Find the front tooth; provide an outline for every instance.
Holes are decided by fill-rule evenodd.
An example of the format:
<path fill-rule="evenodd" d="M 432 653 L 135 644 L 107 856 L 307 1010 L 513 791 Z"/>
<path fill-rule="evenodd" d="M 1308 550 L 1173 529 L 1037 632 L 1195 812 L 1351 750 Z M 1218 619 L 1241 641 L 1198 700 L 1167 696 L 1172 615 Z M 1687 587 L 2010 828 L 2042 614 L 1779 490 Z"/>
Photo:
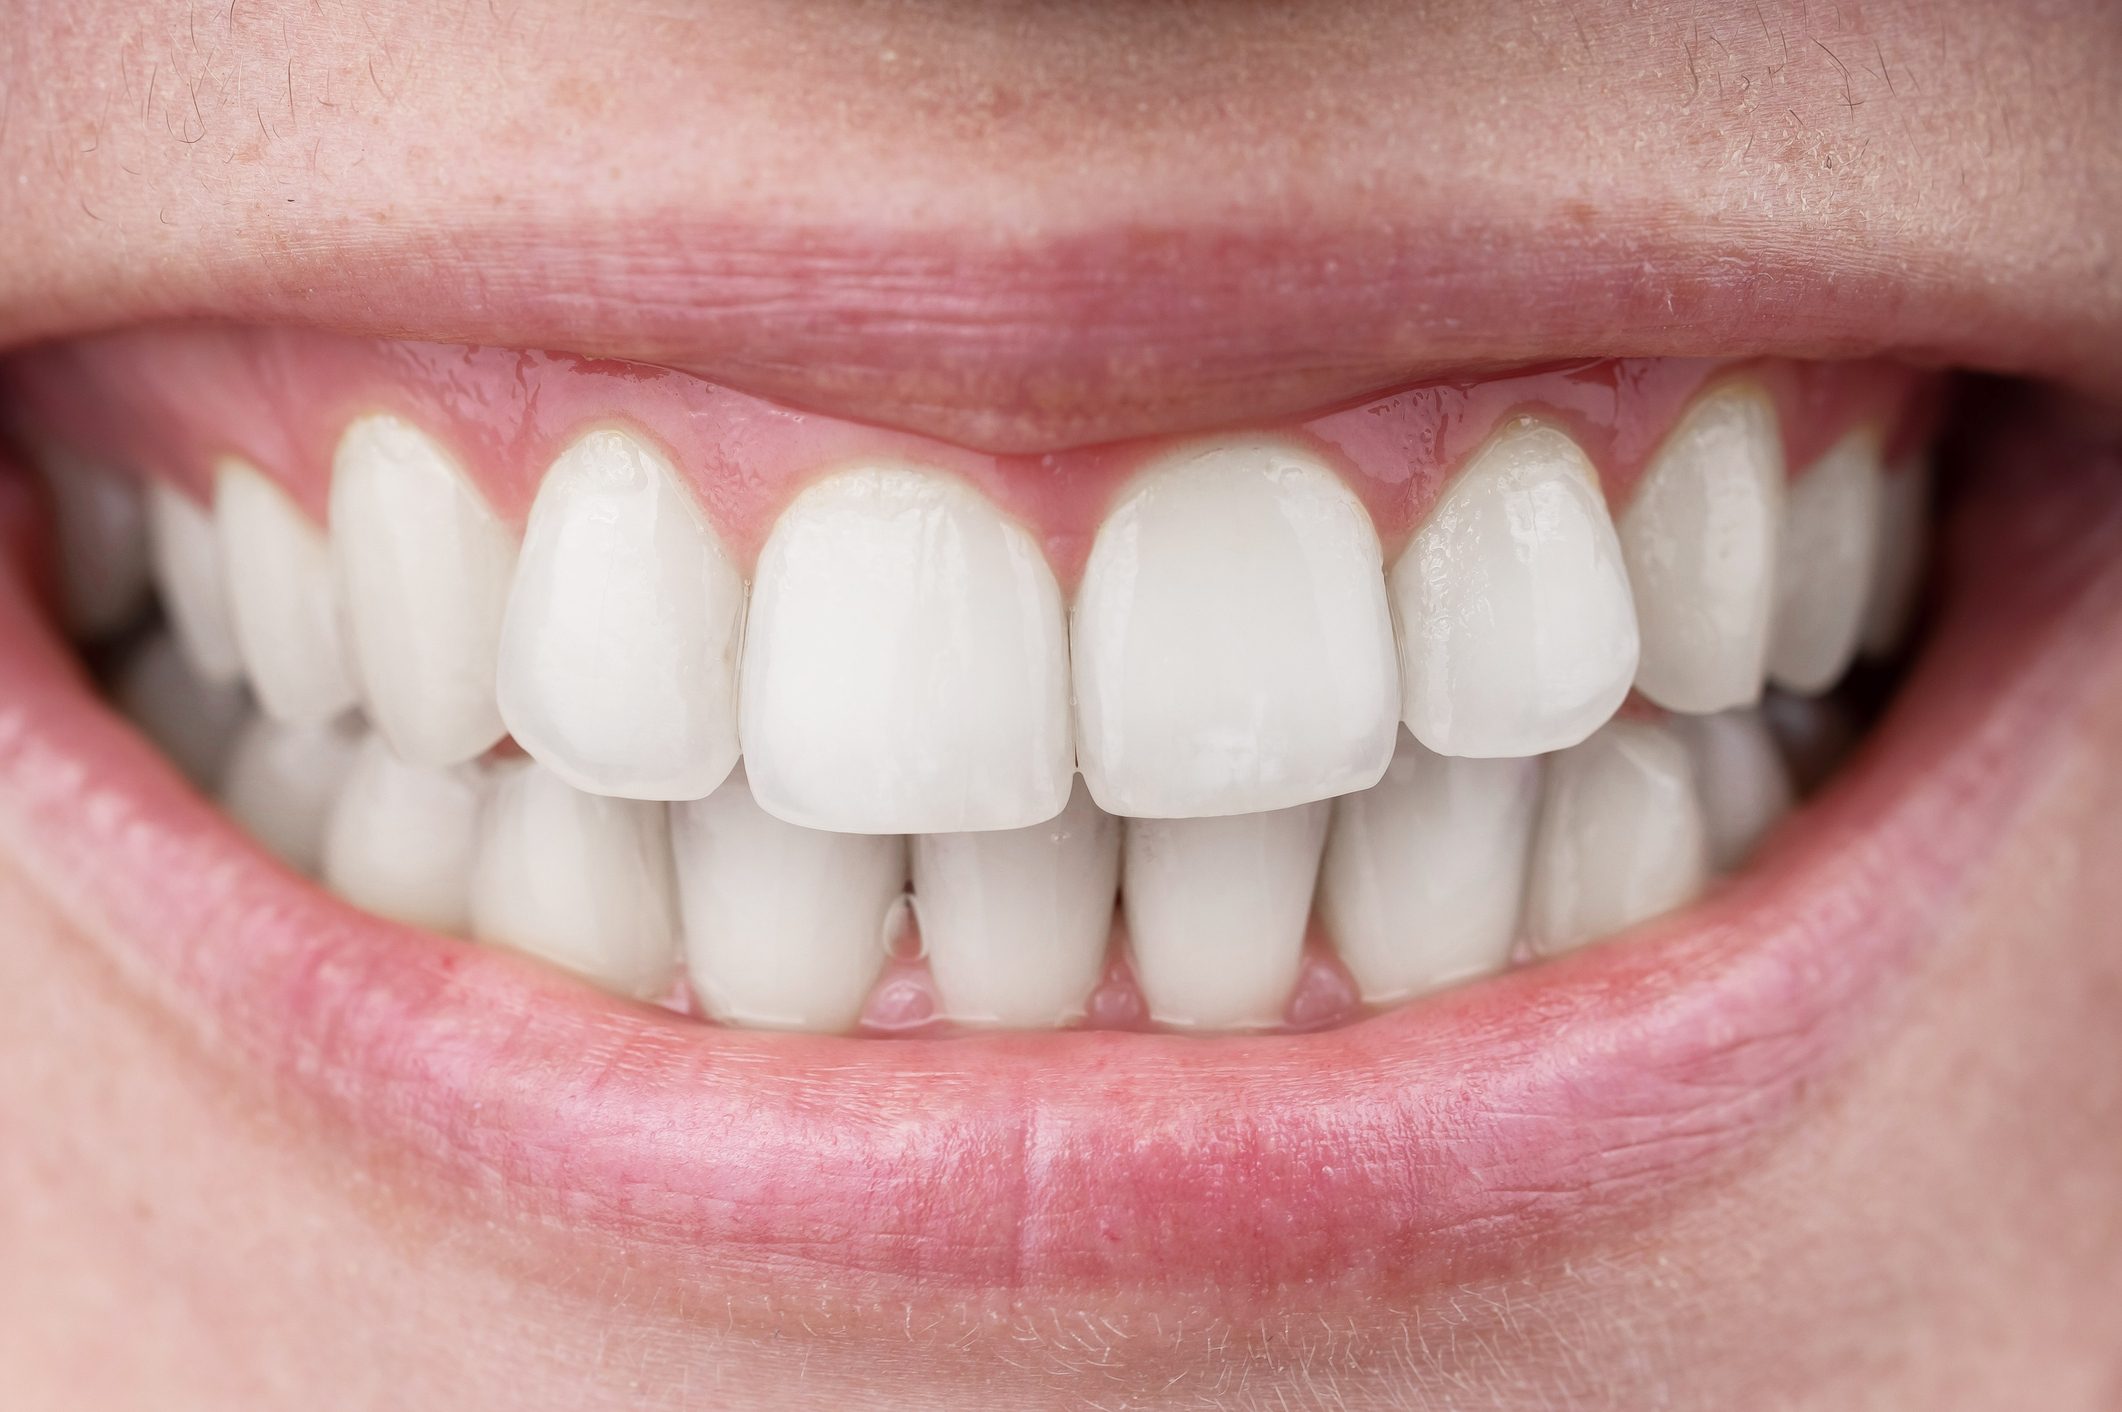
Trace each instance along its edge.
<path fill-rule="evenodd" d="M 167 634 L 157 633 L 131 654 L 115 681 L 114 699 L 121 712 L 197 787 L 208 790 L 218 781 L 237 735 L 250 713 L 249 698 L 239 681 L 210 681 L 199 675 L 186 655 Z"/>
<path fill-rule="evenodd" d="M 1498 434 L 1447 491 L 1392 570 L 1390 586 L 1398 617 L 1403 717 L 1417 739 L 1433 751 L 1456 756 L 1523 757 L 1575 745 L 1612 716 L 1630 690 L 1638 666 L 1638 627 L 1621 549 L 1592 465 L 1568 435 L 1525 419 Z"/>
<path fill-rule="evenodd" d="M 1680 906 L 1697 895 L 1708 877 L 1708 840 L 1685 746 L 1664 726 L 1617 719 L 1581 745 L 1551 757 L 1530 868 L 1529 931 L 1536 949 L 1549 955 L 1609 935 Z"/>
<path fill-rule="evenodd" d="M 148 586 L 148 536 L 146 511 L 138 483 L 131 478 L 56 446 L 45 451 L 37 461 L 52 494 L 63 622 L 71 635 L 86 641 L 106 637 L 129 625 L 140 612 Z"/>
<path fill-rule="evenodd" d="M 1135 973 L 1154 1019 L 1178 1027 L 1224 1028 L 1270 1026 L 1280 1021 L 1298 976 L 1312 896 L 1331 808 L 1323 800 L 1276 811 L 1193 819 L 1130 819 L 1126 828 L 1123 903 Z"/>
<path fill-rule="evenodd" d="M 1080 762 L 1094 798 L 1112 814 L 1170 818 L 1256 813 L 1347 793 L 1375 783 L 1390 760 L 1399 710 L 1398 672 L 1377 536 L 1365 508 L 1332 471 L 1304 452 L 1263 441 L 1229 441 L 1182 451 L 1152 465 L 1102 524 L 1091 551 L 1074 609 L 1072 627 Z"/>
<path fill-rule="evenodd" d="M 1368 1002 L 1394 1001 L 1505 967 L 1517 931 L 1541 774 L 1539 758 L 1475 759 L 1437 755 L 1404 736 L 1385 777 L 1371 789 L 1337 799 L 1321 872 L 1319 895 L 1322 921 Z"/>
<path fill-rule="evenodd" d="M 505 731 L 494 697 L 496 656 L 515 552 L 512 536 L 444 450 L 418 429 L 392 415 L 364 415 L 349 425 L 336 448 L 330 510 L 332 559 L 339 602 L 362 695 L 372 722 L 407 762 L 441 767 L 474 758 L 500 739 Z"/>
<path fill-rule="evenodd" d="M 1636 685 L 1647 698 L 1671 710 L 1702 714 L 1751 703 L 1760 696 L 1767 657 L 1783 496 L 1783 457 L 1775 410 L 1763 393 L 1742 385 L 1728 385 L 1705 396 L 1692 407 L 1653 459 L 1621 520 L 1620 533 L 1643 641 Z"/>
<path fill-rule="evenodd" d="M 1057 1026 L 1080 1017 L 1101 975 L 1118 886 L 1121 846 L 1120 822 L 1098 808 L 1080 782 L 1057 818 L 1025 829 L 921 836 L 913 840 L 912 863 L 916 909 L 929 963 L 946 1014 L 961 1022 L 1018 1027 Z"/>
<path fill-rule="evenodd" d="M 736 677 L 745 595 L 744 581 L 661 453 L 625 431 L 598 430 L 573 443 L 550 467 L 533 507 L 508 602 L 498 665 L 498 707 L 517 743 L 556 775 L 583 791 L 658 801 L 704 797 L 722 782 L 737 759 Z"/>
<path fill-rule="evenodd" d="M 1863 651 L 1875 657 L 1892 656 L 1905 637 L 1920 590 L 1929 535 L 1931 472 L 1927 458 L 1920 455 L 1882 477 L 1873 577 L 1867 599 L 1862 637 Z"/>
<path fill-rule="evenodd" d="M 740 726 L 751 792 L 765 810 L 813 829 L 868 833 L 945 832 L 1023 827 L 1052 817 L 1066 804 L 1073 766 L 1065 626 L 1059 589 L 1035 541 L 969 487 L 944 476 L 895 465 L 845 471 L 808 489 L 784 512 L 759 556 L 744 650 Z"/>
<path fill-rule="evenodd" d="M 481 811 L 471 885 L 471 928 L 477 940 L 540 958 L 612 992 L 641 999 L 658 998 L 671 987 L 679 958 L 667 814 L 662 804 L 584 793 L 534 762 L 518 760 L 496 770 Z"/>
<path fill-rule="evenodd" d="M 1788 813 L 1796 797 L 1791 775 L 1759 710 L 1745 709 L 1705 716 L 1674 718 L 1671 724 L 1688 748 L 1702 806 L 1711 862 L 1718 871 L 1727 871 L 1744 862 L 1760 839 Z"/>
<path fill-rule="evenodd" d="M 277 484 L 246 463 L 229 457 L 217 467 L 215 520 L 236 641 L 260 705 L 267 714 L 286 722 L 326 722 L 353 706 L 357 695 L 346 667 L 333 596 L 329 552 L 323 535 Z"/>
<path fill-rule="evenodd" d="M 884 926 L 906 886 L 906 840 L 897 836 L 824 832 L 784 822 L 757 805 L 741 768 L 707 799 L 670 805 L 686 954 L 692 984 L 711 1016 L 749 1026 L 836 1032 L 853 1027 L 885 958 Z"/>
<path fill-rule="evenodd" d="M 251 719 L 239 737 L 221 781 L 220 797 L 226 812 L 262 846 L 300 873 L 314 876 L 322 865 L 326 831 L 332 810 L 361 745 L 362 734 L 355 718 L 313 723 L 287 723 L 263 715 Z"/>
<path fill-rule="evenodd" d="M 242 661 L 235 636 L 218 538 L 211 517 L 182 492 L 158 481 L 150 486 L 148 507 L 151 556 L 155 579 L 178 641 L 200 674 L 213 681 L 234 681 L 242 676 Z"/>
<path fill-rule="evenodd" d="M 1822 693 L 1841 677 L 1856 653 L 1872 577 L 1880 517 L 1881 473 L 1877 432 L 1862 428 L 1844 437 L 1791 486 L 1778 562 L 1776 603 L 1768 664 L 1771 678 L 1782 688 L 1802 693 Z"/>
<path fill-rule="evenodd" d="M 366 738 L 348 775 L 326 829 L 323 875 L 328 887 L 341 898 L 375 915 L 441 932 L 464 934 L 470 925 L 470 883 L 484 777 L 478 766 L 424 767 L 404 763 L 378 734 Z"/>

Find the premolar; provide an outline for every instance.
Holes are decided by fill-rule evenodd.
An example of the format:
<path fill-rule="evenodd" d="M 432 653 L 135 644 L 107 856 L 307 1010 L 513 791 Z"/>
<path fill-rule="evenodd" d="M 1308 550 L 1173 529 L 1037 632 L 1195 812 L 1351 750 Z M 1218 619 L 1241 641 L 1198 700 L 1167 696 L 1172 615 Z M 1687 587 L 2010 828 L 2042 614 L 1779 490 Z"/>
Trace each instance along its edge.
<path fill-rule="evenodd" d="M 1074 762 L 1065 621 L 1059 588 L 1035 541 L 969 487 L 951 478 L 901 466 L 876 466 L 842 472 L 804 492 L 782 515 L 758 558 L 742 671 L 741 726 L 750 791 L 766 810 L 787 821 L 818 829 L 881 834 L 1018 828 L 1050 819 L 1066 804 Z"/>
<path fill-rule="evenodd" d="M 605 429 L 583 436 L 551 465 L 533 507 L 510 593 L 500 649 L 497 688 L 500 713 L 518 744 L 558 777 L 581 790 L 636 799 L 661 800 L 703 798 L 726 778 L 738 755 L 736 688 L 745 596 L 743 579 L 661 452 L 627 432 Z"/>
<path fill-rule="evenodd" d="M 62 624 L 73 637 L 91 641 L 105 638 L 132 624 L 144 606 L 149 583 L 147 518 L 140 485 L 134 478 L 61 448 L 49 447 L 35 461 L 51 495 L 54 509 Z"/>
<path fill-rule="evenodd" d="M 1566 434 L 1537 422 L 1520 421 L 1500 432 L 1448 489 L 1392 570 L 1391 588 L 1398 621 L 1403 717 L 1418 741 L 1443 755 L 1525 757 L 1577 744 L 1612 716 L 1629 691 L 1639 663 L 1638 627 L 1620 546 L 1591 463 Z"/>
<path fill-rule="evenodd" d="M 1377 537 L 1367 512 L 1334 472 L 1305 453 L 1268 441 L 1233 441 L 1175 453 L 1146 470 L 1099 529 L 1074 606 L 1072 626 L 1080 765 L 1099 805 L 1120 816 L 1175 818 L 1258 813 L 1350 792 L 1376 783 L 1390 759 L 1399 711 L 1398 673 Z"/>
<path fill-rule="evenodd" d="M 194 786 L 210 791 L 220 777 L 237 736 L 251 712 L 248 696 L 239 681 L 211 681 L 201 675 L 168 633 L 158 632 L 134 648 L 121 667 L 114 683 L 115 704 Z"/>
<path fill-rule="evenodd" d="M 1688 747 L 1701 802 L 1711 862 L 1719 871 L 1733 870 L 1750 855 L 1761 838 L 1790 811 L 1796 798 L 1792 777 L 1758 708 L 1746 708 L 1705 716 L 1675 718 L 1670 724 Z"/>
<path fill-rule="evenodd" d="M 347 668 L 332 585 L 329 550 L 323 534 L 277 484 L 243 461 L 228 457 L 216 468 L 215 525 L 236 642 L 260 707 L 277 720 L 323 723 L 355 704 L 356 690 Z"/>
<path fill-rule="evenodd" d="M 405 924 L 460 935 L 470 930 L 470 880 L 477 840 L 484 772 L 477 766 L 422 767 L 404 763 L 381 736 L 372 734 L 363 744 L 341 790 L 326 831 L 323 877 L 331 891 L 361 909 Z"/>
<path fill-rule="evenodd" d="M 292 723 L 261 715 L 253 718 L 240 733 L 221 779 L 219 794 L 225 811 L 261 845 L 299 873 L 315 876 L 322 867 L 329 819 L 345 779 L 354 764 L 363 734 L 353 719 Z"/>
<path fill-rule="evenodd" d="M 154 579 L 178 642 L 197 671 L 210 681 L 235 681 L 242 677 L 243 665 L 235 636 L 217 535 L 210 515 L 180 490 L 156 480 L 149 491 L 149 535 Z"/>
<path fill-rule="evenodd" d="M 1928 541 L 1932 474 L 1926 455 L 1918 453 L 1884 475 L 1879 504 L 1879 531 L 1874 556 L 1874 576 L 1866 604 L 1862 648 L 1870 656 L 1888 658 L 1900 648 L 1919 598 Z"/>
<path fill-rule="evenodd" d="M 1809 695 L 1825 691 L 1843 674 L 1858 648 L 1877 548 L 1881 495 L 1878 433 L 1862 427 L 1835 444 L 1791 487 L 1779 553 L 1776 600 L 1768 663 L 1771 679 L 1786 689 Z"/>

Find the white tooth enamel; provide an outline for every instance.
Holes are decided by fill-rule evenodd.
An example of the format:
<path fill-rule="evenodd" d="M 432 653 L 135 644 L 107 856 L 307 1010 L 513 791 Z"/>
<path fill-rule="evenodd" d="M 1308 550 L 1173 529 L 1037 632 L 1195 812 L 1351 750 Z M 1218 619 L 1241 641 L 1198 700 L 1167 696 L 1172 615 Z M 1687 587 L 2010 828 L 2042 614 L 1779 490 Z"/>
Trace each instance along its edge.
<path fill-rule="evenodd" d="M 157 481 L 150 486 L 148 506 L 151 557 L 155 580 L 178 642 L 201 675 L 216 682 L 240 679 L 243 667 L 234 632 L 218 538 L 211 517 L 181 491 Z"/>
<path fill-rule="evenodd" d="M 1104 521 L 1089 557 L 1072 618 L 1079 759 L 1099 805 L 1115 814 L 1167 818 L 1259 812 L 1347 793 L 1377 782 L 1391 756 L 1399 709 L 1398 669 L 1376 535 L 1366 509 L 1331 470 L 1300 450 L 1264 441 L 1228 441 L 1182 450 L 1150 466 Z"/>
<path fill-rule="evenodd" d="M 1579 746 L 1551 757 L 1530 867 L 1528 929 L 1537 950 L 1550 955 L 1617 932 L 1678 907 L 1696 896 L 1709 876 L 1708 840 L 1687 750 L 1670 730 L 1640 720 L 1616 720 Z"/>
<path fill-rule="evenodd" d="M 740 768 L 711 797 L 670 806 L 687 960 L 692 985 L 711 1016 L 746 1026 L 837 1032 L 853 1027 L 885 958 L 883 930 L 906 886 L 906 840 L 897 836 L 824 832 L 786 823 L 757 806 Z"/>
<path fill-rule="evenodd" d="M 1865 653 L 1879 658 L 1894 655 L 1905 639 L 1920 591 L 1928 542 L 1932 474 L 1927 458 L 1919 454 L 1882 476 L 1872 580 L 1867 597 L 1861 643 Z"/>
<path fill-rule="evenodd" d="M 1321 870 L 1319 896 L 1321 921 L 1368 1002 L 1404 999 L 1457 980 L 1501 970 L 1508 961 L 1520 917 L 1528 852 L 1540 794 L 1540 759 L 1474 759 L 1437 755 L 1404 735 L 1380 784 L 1337 800 Z"/>
<path fill-rule="evenodd" d="M 202 678 L 170 636 L 159 632 L 133 651 L 118 674 L 113 695 L 120 710 L 195 786 L 209 790 L 219 779 L 237 735 L 251 712 L 248 696 L 239 681 L 212 682 Z"/>
<path fill-rule="evenodd" d="M 220 797 L 226 812 L 262 846 L 299 872 L 313 876 L 321 868 L 329 819 L 364 736 L 356 718 L 310 723 L 286 723 L 263 715 L 253 718 L 240 734 L 221 780 Z"/>
<path fill-rule="evenodd" d="M 1403 717 L 1417 739 L 1431 750 L 1455 756 L 1514 757 L 1534 755 L 1577 744 L 1611 716 L 1625 698 L 1636 673 L 1639 647 L 1635 610 L 1617 536 L 1591 463 L 1569 437 L 1553 427 L 1521 419 L 1495 437 L 1446 492 L 1392 570 L 1390 587 L 1398 620 Z"/>
<path fill-rule="evenodd" d="M 915 902 L 927 957 L 946 1015 L 960 1022 L 1018 1027 L 1057 1026 L 1079 1018 L 1100 977 L 1112 924 L 1121 857 L 1121 824 L 1094 804 L 1079 782 L 1065 810 L 1053 820 L 1020 830 L 924 835 L 911 841 Z"/>
<path fill-rule="evenodd" d="M 1844 437 L 1791 485 L 1778 563 L 1776 599 L 1768 663 L 1771 679 L 1785 689 L 1812 695 L 1826 690 L 1842 676 L 1856 653 L 1872 578 L 1879 531 L 1881 480 L 1878 437 L 1875 430 L 1861 429 Z"/>
<path fill-rule="evenodd" d="M 1273 812 L 1191 819 L 1128 819 L 1126 826 L 1123 903 L 1134 970 L 1153 1018 L 1178 1027 L 1229 1028 L 1269 1026 L 1280 1022 L 1297 979 L 1315 883 L 1331 809 L 1323 800 Z"/>
<path fill-rule="evenodd" d="M 947 832 L 1023 827 L 1055 816 L 1067 801 L 1073 765 L 1065 626 L 1059 589 L 1035 541 L 969 487 L 951 478 L 901 466 L 872 466 L 841 473 L 806 490 L 782 515 L 758 558 L 744 652 L 741 692 L 742 740 L 751 792 L 775 816 L 816 829 L 869 833 Z"/>
<path fill-rule="evenodd" d="M 38 465 L 52 494 L 63 622 L 70 634 L 86 641 L 106 637 L 129 625 L 143 608 L 149 580 L 146 510 L 139 484 L 132 478 L 69 451 L 52 446 L 38 456 Z"/>
<path fill-rule="evenodd" d="M 235 637 L 259 704 L 268 715 L 289 722 L 323 723 L 349 709 L 357 698 L 339 634 L 328 548 L 323 534 L 276 484 L 247 463 L 228 457 L 216 467 L 215 521 Z"/>
<path fill-rule="evenodd" d="M 424 433 L 397 417 L 379 414 L 361 417 L 349 425 L 335 450 L 329 533 L 337 595 L 362 696 L 373 723 L 407 762 L 441 767 L 474 758 L 500 739 L 505 731 L 493 694 L 502 617 L 515 557 L 514 538 L 445 451 Z"/>
<path fill-rule="evenodd" d="M 1760 696 L 1767 657 L 1783 499 L 1783 457 L 1775 409 L 1760 391 L 1735 383 L 1708 393 L 1691 408 L 1649 465 L 1619 526 L 1643 643 L 1635 686 L 1649 699 L 1674 711 L 1705 713 L 1751 703 Z"/>
<path fill-rule="evenodd" d="M 484 777 L 479 766 L 423 767 L 403 763 L 380 736 L 371 734 L 363 743 L 327 824 L 322 876 L 333 893 L 367 912 L 403 923 L 445 933 L 465 934 L 470 927 L 470 885 Z"/>
<path fill-rule="evenodd" d="M 621 430 L 597 430 L 577 441 L 550 466 L 532 510 L 508 603 L 498 666 L 499 711 L 518 744 L 561 779 L 584 791 L 636 799 L 692 799 L 707 795 L 726 777 L 738 756 L 736 684 L 745 582 L 664 457 L 646 442 Z"/>
<path fill-rule="evenodd" d="M 532 761 L 517 760 L 494 768 L 481 812 L 471 883 L 471 929 L 477 940 L 540 958 L 616 994 L 651 1000 L 668 991 L 677 971 L 679 948 L 667 813 L 662 804 L 584 793 Z"/>
<path fill-rule="evenodd" d="M 1746 860 L 1760 839 L 1790 811 L 1796 795 L 1790 773 L 1758 709 L 1744 709 L 1704 716 L 1674 718 L 1670 724 L 1689 749 L 1703 812 L 1712 867 L 1728 872 Z"/>

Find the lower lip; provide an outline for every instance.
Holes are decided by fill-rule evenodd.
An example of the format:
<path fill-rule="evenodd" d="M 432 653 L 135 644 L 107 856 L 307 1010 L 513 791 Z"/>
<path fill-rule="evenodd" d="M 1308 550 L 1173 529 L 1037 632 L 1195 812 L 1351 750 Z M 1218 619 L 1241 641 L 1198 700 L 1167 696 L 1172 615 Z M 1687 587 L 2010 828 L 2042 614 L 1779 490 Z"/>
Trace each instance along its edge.
<path fill-rule="evenodd" d="M 1541 1248 L 1714 1172 L 1797 1104 L 1808 1082 L 1849 1056 L 1945 929 L 1935 926 L 2014 820 L 2122 618 L 2122 567 L 2107 550 L 2122 512 L 2122 474 L 2004 457 L 1967 489 L 1949 544 L 1947 611 L 1898 705 L 1841 777 L 1746 873 L 1683 915 L 1614 944 L 1463 988 L 1337 1031 L 1268 1039 L 1058 1033 L 890 1042 L 728 1032 L 599 996 L 528 963 L 366 918 L 266 863 L 127 728 L 98 706 L 13 572 L 0 592 L 0 671 L 11 684 L 0 724 L 0 832 L 91 937 L 209 1048 L 311 1100 L 360 1161 L 387 1152 L 491 1217 L 614 1243 L 726 1288 L 804 1277 L 842 1291 L 1210 1290 L 1226 1305 L 1317 1279 L 1356 1299 L 1519 1267 Z"/>

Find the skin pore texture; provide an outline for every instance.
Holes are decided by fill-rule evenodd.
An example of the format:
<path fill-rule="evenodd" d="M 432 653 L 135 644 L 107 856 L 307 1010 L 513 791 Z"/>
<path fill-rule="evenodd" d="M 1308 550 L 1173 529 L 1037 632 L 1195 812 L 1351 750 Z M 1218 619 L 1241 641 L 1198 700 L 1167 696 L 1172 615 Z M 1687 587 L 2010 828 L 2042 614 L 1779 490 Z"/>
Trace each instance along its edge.
<path fill-rule="evenodd" d="M 2064 383 L 2074 399 L 2009 398 L 2010 434 L 1953 453 L 1985 471 L 1943 531 L 1947 584 L 2028 585 L 2026 630 L 1981 632 L 1994 687 L 1955 697 L 1957 718 L 2014 745 L 2007 781 L 1969 795 L 2009 817 L 1931 908 L 1915 956 L 1764 1115 L 1701 1103 L 1718 1155 L 1669 1186 L 1607 1204 L 1597 1163 L 1576 1175 L 1587 1217 L 1527 1241 L 1502 1216 L 1450 1243 L 1478 1259 L 1220 1289 L 1161 1282 L 885 1280 L 833 1250 L 720 1248 L 596 1219 L 604 1192 L 548 1204 L 447 1169 L 417 1113 L 361 1125 L 295 1057 L 266 1063 L 108 921 L 145 910 L 48 861 L 36 811 L 124 812 L 24 741 L 27 709 L 0 692 L 0 1376 L 18 1407 L 976 1408 L 2112 1407 L 2122 1392 L 2122 963 L 2122 583 L 2106 562 L 2122 526 L 2114 408 L 2122 383 L 2120 19 L 2102 3 L 1706 4 L 1170 5 L 72 4 L 30 0 L 0 34 L 0 347 L 189 315 L 622 357 L 680 367 L 752 393 L 987 450 L 1027 453 L 1315 411 L 1421 378 L 1593 356 L 1888 356 Z M 34 506 L 4 477 L 13 557 L 34 553 Z"/>

